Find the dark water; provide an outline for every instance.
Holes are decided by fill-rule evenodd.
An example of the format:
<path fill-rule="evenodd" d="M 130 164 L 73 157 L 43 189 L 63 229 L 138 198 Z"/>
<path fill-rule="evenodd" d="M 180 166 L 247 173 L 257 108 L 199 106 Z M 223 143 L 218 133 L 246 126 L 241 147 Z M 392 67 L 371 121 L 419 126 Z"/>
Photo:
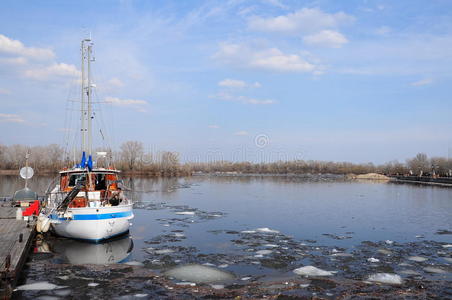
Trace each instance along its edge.
<path fill-rule="evenodd" d="M 334 278 L 364 281 L 374 273 L 388 273 L 400 275 L 404 282 L 435 282 L 440 285 L 434 288 L 438 295 L 447 296 L 450 291 L 442 286 L 451 281 L 452 229 L 452 189 L 435 187 L 365 181 L 361 182 L 327 178 L 267 177 L 199 177 L 176 179 L 127 178 L 125 182 L 133 191 L 129 194 L 135 201 L 135 218 L 128 237 L 99 245 L 89 244 L 50 237 L 39 242 L 36 255 L 30 262 L 22 283 L 34 282 L 40 275 L 38 266 L 44 262 L 48 265 L 113 264 L 120 263 L 147 269 L 159 274 L 172 267 L 192 263 L 208 265 L 235 274 L 236 280 L 232 283 L 245 285 L 250 282 L 266 282 L 299 278 L 292 270 L 308 265 L 336 272 Z M 21 182 L 13 177 L 2 176 L 0 180 L 0 195 L 7 195 L 20 188 Z M 30 183 L 39 192 L 43 192 L 51 178 L 37 178 Z M 145 287 L 138 284 L 133 295 L 153 295 Z M 326 298 L 338 292 L 336 288 L 323 288 Z M 51 282 L 54 277 L 43 274 L 39 279 Z M 34 294 L 27 291 L 20 295 L 24 297 L 50 294 Z M 378 259 L 372 264 L 368 258 Z"/>

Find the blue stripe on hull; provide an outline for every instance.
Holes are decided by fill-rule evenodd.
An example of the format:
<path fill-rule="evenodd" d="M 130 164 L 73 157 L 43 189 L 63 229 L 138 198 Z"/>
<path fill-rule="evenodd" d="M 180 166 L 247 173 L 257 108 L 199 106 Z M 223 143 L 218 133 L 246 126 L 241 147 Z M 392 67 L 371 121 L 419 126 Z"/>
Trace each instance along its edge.
<path fill-rule="evenodd" d="M 111 219 L 127 217 L 132 216 L 132 211 L 128 211 L 124 212 L 111 213 L 101 214 L 85 214 L 73 215 L 72 218 L 58 218 L 57 215 L 51 215 L 51 219 L 56 220 L 98 220 Z"/>

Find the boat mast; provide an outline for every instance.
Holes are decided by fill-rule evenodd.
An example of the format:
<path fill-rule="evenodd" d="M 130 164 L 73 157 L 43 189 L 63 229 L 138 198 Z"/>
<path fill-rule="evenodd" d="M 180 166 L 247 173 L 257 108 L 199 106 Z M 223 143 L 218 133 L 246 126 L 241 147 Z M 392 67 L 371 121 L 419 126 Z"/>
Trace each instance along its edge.
<path fill-rule="evenodd" d="M 82 141 L 81 146 L 81 151 L 82 153 L 86 151 L 86 137 L 85 139 L 86 134 L 85 121 L 86 116 L 85 107 L 85 67 L 84 69 L 85 61 L 85 40 L 82 40 L 81 45 L 81 137 Z"/>
<path fill-rule="evenodd" d="M 81 121 L 82 143 L 81 149 L 82 151 L 82 160 L 80 165 L 83 169 L 87 164 L 89 168 L 92 168 L 92 94 L 91 71 L 91 61 L 93 61 L 92 54 L 92 48 L 93 44 L 91 38 L 87 38 L 81 41 L 81 93 L 81 111 L 82 117 Z M 88 155 L 88 159 L 86 159 L 86 155 Z M 86 98 L 87 102 L 84 102 Z"/>
<path fill-rule="evenodd" d="M 88 116 L 87 114 L 88 120 L 88 154 L 91 158 L 92 154 L 92 118 L 93 120 L 92 113 L 92 93 L 91 72 L 91 66 L 90 66 L 92 58 L 91 56 L 92 52 L 92 43 L 89 39 L 90 43 L 88 44 L 87 51 L 87 57 L 88 75 L 87 73 L 88 81 L 87 95 L 88 103 Z"/>

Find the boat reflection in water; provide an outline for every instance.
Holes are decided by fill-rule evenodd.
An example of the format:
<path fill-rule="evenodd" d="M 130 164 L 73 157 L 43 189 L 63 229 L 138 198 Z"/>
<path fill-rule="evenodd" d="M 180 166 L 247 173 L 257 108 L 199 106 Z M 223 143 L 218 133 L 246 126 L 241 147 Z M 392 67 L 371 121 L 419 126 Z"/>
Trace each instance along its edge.
<path fill-rule="evenodd" d="M 61 258 L 62 263 L 79 264 L 111 264 L 125 262 L 132 251 L 133 247 L 133 242 L 131 237 L 128 235 L 119 239 L 109 240 L 102 243 L 89 243 L 75 240 L 65 239 L 57 239 L 52 241 L 48 241 L 50 248 L 57 255 Z M 41 245 L 40 249 L 45 249 L 45 246 Z"/>

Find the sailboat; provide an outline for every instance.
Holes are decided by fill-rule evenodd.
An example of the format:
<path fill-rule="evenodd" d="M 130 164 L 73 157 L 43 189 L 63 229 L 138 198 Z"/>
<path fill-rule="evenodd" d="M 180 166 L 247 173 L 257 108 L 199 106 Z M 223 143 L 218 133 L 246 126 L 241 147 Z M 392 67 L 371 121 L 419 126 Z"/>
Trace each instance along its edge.
<path fill-rule="evenodd" d="M 46 194 L 45 204 L 41 214 L 38 218 L 37 227 L 38 232 L 45 232 L 50 229 L 59 236 L 70 238 L 95 242 L 99 242 L 127 233 L 130 226 L 130 220 L 134 218 L 132 201 L 125 196 L 121 187 L 122 182 L 119 178 L 120 171 L 111 166 L 107 166 L 102 168 L 94 166 L 92 147 L 92 91 L 93 85 L 91 81 L 91 67 L 93 43 L 90 38 L 81 40 L 81 149 L 82 156 L 80 162 L 71 167 L 61 170 L 55 184 L 49 188 Z"/>

